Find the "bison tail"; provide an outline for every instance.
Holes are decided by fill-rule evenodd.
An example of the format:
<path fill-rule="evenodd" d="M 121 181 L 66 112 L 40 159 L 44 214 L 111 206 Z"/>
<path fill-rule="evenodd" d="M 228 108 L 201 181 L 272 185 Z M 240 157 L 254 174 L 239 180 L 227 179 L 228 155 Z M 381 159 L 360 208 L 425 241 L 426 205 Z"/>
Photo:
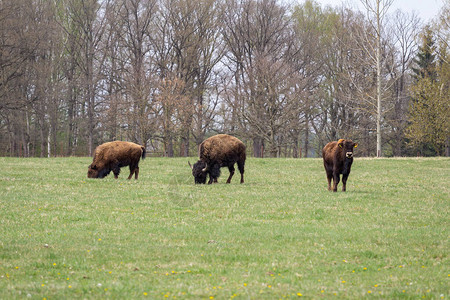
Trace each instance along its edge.
<path fill-rule="evenodd" d="M 146 157 L 146 150 L 144 146 L 141 146 L 142 152 L 142 159 L 145 159 Z"/>

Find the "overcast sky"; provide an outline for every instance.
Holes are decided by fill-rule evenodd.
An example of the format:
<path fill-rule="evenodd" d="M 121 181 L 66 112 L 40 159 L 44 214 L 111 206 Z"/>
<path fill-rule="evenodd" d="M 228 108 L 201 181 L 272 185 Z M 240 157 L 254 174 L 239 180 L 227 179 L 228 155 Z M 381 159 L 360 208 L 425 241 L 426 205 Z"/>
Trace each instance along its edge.
<path fill-rule="evenodd" d="M 445 2 L 450 6 L 450 0 L 394 0 L 394 1 L 388 12 L 390 13 L 395 12 L 398 8 L 404 12 L 412 13 L 410 12 L 415 11 L 421 19 L 425 22 L 429 22 L 433 18 L 438 15 L 439 11 L 443 7 Z M 350 7 L 358 6 L 360 10 L 363 10 L 363 6 L 359 0 L 314 0 L 322 5 L 340 6 L 342 2 L 345 3 L 349 3 Z M 304 1 L 299 0 L 300 3 Z"/>

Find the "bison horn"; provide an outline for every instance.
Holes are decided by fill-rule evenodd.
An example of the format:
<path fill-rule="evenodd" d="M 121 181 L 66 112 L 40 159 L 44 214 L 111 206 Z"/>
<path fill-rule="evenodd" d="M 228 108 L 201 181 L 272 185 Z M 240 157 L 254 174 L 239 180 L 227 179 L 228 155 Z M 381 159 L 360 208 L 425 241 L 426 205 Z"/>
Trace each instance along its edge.
<path fill-rule="evenodd" d="M 188 160 L 188 165 L 189 165 L 192 170 L 193 168 L 190 162 Z"/>
<path fill-rule="evenodd" d="M 208 170 L 208 166 L 206 163 L 205 168 L 202 169 L 202 172 L 206 172 Z"/>

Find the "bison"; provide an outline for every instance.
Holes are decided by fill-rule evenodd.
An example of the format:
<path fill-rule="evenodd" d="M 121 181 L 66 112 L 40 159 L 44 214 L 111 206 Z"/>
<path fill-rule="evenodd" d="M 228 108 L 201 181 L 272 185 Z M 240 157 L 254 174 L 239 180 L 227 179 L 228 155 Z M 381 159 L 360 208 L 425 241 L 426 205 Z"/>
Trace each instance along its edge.
<path fill-rule="evenodd" d="M 331 190 L 331 180 L 333 177 L 333 192 L 337 192 L 337 186 L 340 180 L 340 174 L 343 174 L 342 180 L 343 184 L 342 191 L 346 192 L 346 183 L 351 170 L 351 166 L 353 162 L 353 149 L 359 145 L 351 140 L 339 139 L 338 141 L 334 141 L 327 144 L 323 149 L 322 153 L 325 170 L 327 175 L 328 185 L 328 190 L 332 191 Z"/>
<path fill-rule="evenodd" d="M 138 166 L 141 156 L 144 160 L 146 153 L 145 147 L 131 142 L 118 141 L 108 142 L 101 145 L 96 148 L 92 164 L 89 167 L 87 174 L 89 178 L 104 178 L 112 171 L 117 180 L 121 167 L 129 166 L 131 172 L 127 179 L 131 179 L 132 175 L 135 174 L 135 179 L 138 179 L 139 170 L 139 166 Z"/>
<path fill-rule="evenodd" d="M 235 137 L 225 134 L 220 134 L 211 137 L 203 141 L 199 146 L 199 159 L 191 168 L 196 184 L 205 184 L 208 173 L 209 175 L 209 180 L 208 184 L 211 184 L 214 180 L 215 184 L 220 175 L 220 167 L 228 167 L 230 174 L 226 183 L 230 183 L 235 171 L 234 165 L 236 162 L 241 175 L 241 179 L 240 183 L 244 183 L 244 169 L 246 157 L 246 147 L 242 141 Z"/>

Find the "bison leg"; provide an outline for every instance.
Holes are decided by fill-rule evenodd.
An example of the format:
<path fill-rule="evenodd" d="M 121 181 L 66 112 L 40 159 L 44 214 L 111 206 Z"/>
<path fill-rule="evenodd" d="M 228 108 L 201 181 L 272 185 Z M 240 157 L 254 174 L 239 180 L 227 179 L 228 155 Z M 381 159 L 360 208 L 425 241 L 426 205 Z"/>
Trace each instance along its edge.
<path fill-rule="evenodd" d="M 138 179 L 139 169 L 139 167 L 138 166 L 130 165 L 130 173 L 128 177 L 128 179 L 129 181 L 132 177 L 134 173 L 135 175 L 135 179 Z"/>
<path fill-rule="evenodd" d="M 343 175 L 342 180 L 343 185 L 342 187 L 342 191 L 345 192 L 346 190 L 346 184 L 348 177 L 348 175 Z"/>
<path fill-rule="evenodd" d="M 209 172 L 210 179 L 208 183 L 209 184 L 213 183 L 211 182 L 217 183 L 217 179 L 220 175 L 220 165 L 216 163 L 215 163 L 210 167 Z"/>
<path fill-rule="evenodd" d="M 209 174 L 210 178 L 208 182 L 208 184 L 217 183 L 218 181 L 217 177 L 214 177 L 211 173 Z"/>
<path fill-rule="evenodd" d="M 228 166 L 230 174 L 229 177 L 226 182 L 228 184 L 230 183 L 233 176 L 235 172 L 234 164 L 232 165 L 230 165 Z"/>
<path fill-rule="evenodd" d="M 116 166 L 114 166 L 112 170 L 112 171 L 114 175 L 115 179 L 118 179 L 118 177 L 120 173 L 120 167 Z"/>
<path fill-rule="evenodd" d="M 135 170 L 135 180 L 139 179 L 138 178 L 139 172 L 139 167 L 136 167 Z"/>
<path fill-rule="evenodd" d="M 326 174 L 327 172 L 328 189 L 330 191 L 332 190 L 331 185 L 331 183 L 333 176 L 332 172 L 328 172 L 327 170 Z"/>
<path fill-rule="evenodd" d="M 337 192 L 337 187 L 340 181 L 340 174 L 335 174 L 337 173 L 333 174 L 333 182 L 334 180 L 333 188 L 333 192 Z"/>
<path fill-rule="evenodd" d="M 243 161 L 239 161 L 237 162 L 239 171 L 241 175 L 241 179 L 240 182 L 241 184 L 244 183 L 244 171 L 245 161 L 241 162 Z"/>
<path fill-rule="evenodd" d="M 127 179 L 130 180 L 132 177 L 135 171 L 135 170 L 130 168 L 130 173 Z"/>

